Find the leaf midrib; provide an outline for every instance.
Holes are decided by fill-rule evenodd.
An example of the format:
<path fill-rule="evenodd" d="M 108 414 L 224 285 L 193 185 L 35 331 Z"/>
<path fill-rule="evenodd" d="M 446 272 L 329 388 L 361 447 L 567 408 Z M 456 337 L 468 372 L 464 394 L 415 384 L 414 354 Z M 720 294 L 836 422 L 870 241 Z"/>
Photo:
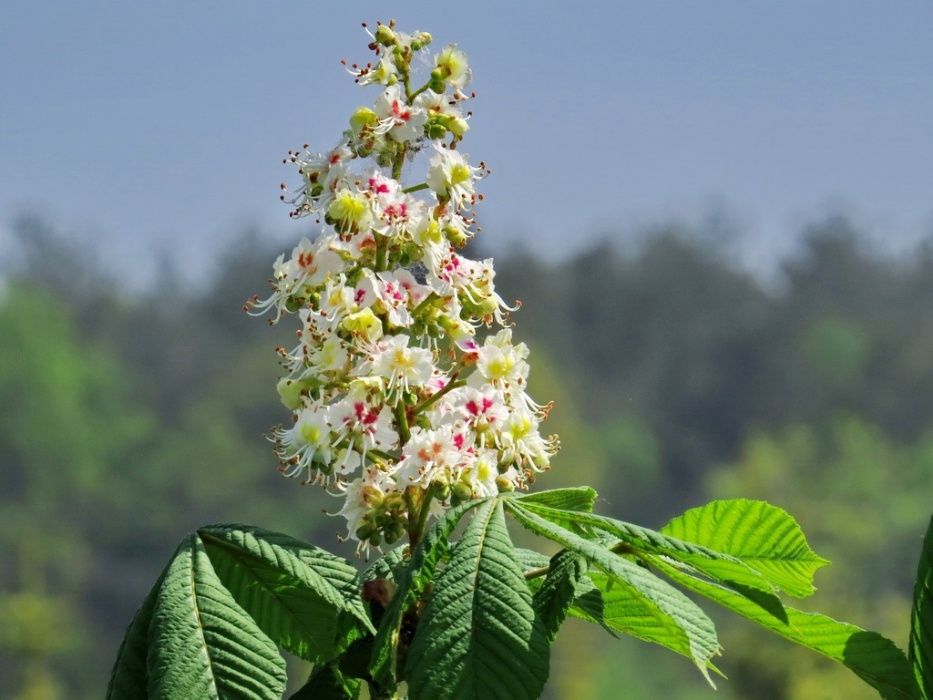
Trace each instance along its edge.
<path fill-rule="evenodd" d="M 229 554 L 235 560 L 243 564 L 243 568 L 249 572 L 255 581 L 286 609 L 298 623 L 301 628 L 308 632 L 314 631 L 303 622 L 302 617 L 287 603 L 283 597 L 268 585 L 256 572 L 256 567 L 250 564 L 266 565 L 266 561 L 238 547 L 223 538 L 207 533 L 198 533 L 203 542 L 205 537 Z M 324 585 L 328 586 L 333 590 L 337 591 L 325 578 L 318 575 Z M 307 588 L 311 592 L 317 594 L 313 589 Z"/>
<path fill-rule="evenodd" d="M 220 697 L 216 682 L 216 674 L 214 670 L 214 663 L 206 639 L 200 613 L 199 596 L 197 591 L 196 572 L 196 560 L 197 548 L 192 548 L 190 552 L 190 564 L 189 568 L 191 592 L 192 597 L 195 622 L 202 644 L 205 655 L 207 658 L 210 674 L 209 679 L 214 692 L 212 697 L 219 698 Z"/>

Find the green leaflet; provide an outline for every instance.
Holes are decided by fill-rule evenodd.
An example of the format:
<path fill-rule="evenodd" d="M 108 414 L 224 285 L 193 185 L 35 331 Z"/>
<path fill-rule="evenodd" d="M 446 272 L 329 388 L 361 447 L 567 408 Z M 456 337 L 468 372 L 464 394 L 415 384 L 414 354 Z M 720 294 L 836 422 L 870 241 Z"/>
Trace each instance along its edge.
<path fill-rule="evenodd" d="M 776 588 L 765 576 L 735 556 L 714 550 L 696 543 L 689 542 L 636 525 L 591 513 L 560 510 L 534 503 L 528 504 L 523 501 L 521 506 L 558 525 L 591 538 L 594 532 L 608 533 L 632 549 L 643 553 L 662 554 L 689 564 L 712 578 L 723 581 L 731 581 L 769 593 L 775 592 Z"/>
<path fill-rule="evenodd" d="M 796 643 L 842 663 L 877 690 L 885 700 L 913 700 L 919 697 L 910 667 L 902 651 L 889 640 L 876 633 L 863 630 L 855 625 L 839 622 L 824 615 L 804 612 L 788 607 L 784 607 L 787 623 L 755 601 L 719 584 L 695 577 L 672 566 L 658 557 L 651 557 L 651 564 L 676 582 L 698 593 L 744 617 Z"/>
<path fill-rule="evenodd" d="M 435 583 L 434 591 L 422 616 L 410 650 L 406 670 L 411 700 L 533 700 L 539 697 L 547 678 L 549 650 L 545 633 L 535 614 L 530 593 L 515 558 L 506 526 L 500 499 L 491 499 L 480 507 L 453 551 L 450 559 Z"/>
<path fill-rule="evenodd" d="M 356 700 L 359 696 L 361 682 L 354 678 L 347 678 L 332 664 L 325 664 L 315 668 L 305 685 L 290 697 L 289 700 Z"/>
<path fill-rule="evenodd" d="M 278 646 L 312 662 L 326 661 L 335 657 L 354 639 L 365 631 L 375 633 L 360 597 L 361 585 L 357 571 L 348 561 L 283 534 L 243 525 L 216 525 L 199 529 L 198 534 L 219 578 L 236 600 Z"/>
<path fill-rule="evenodd" d="M 165 573 L 154 604 L 148 630 L 148 699 L 203 698 L 207 699 L 236 698 L 278 700 L 286 686 L 285 664 L 274 644 L 224 587 L 214 571 L 203 544 L 197 534 L 185 539 Z M 133 695 L 117 696 L 138 698 L 144 695 L 141 687 Z"/>
<path fill-rule="evenodd" d="M 516 495 L 514 497 L 526 504 L 538 504 L 557 509 L 591 512 L 598 495 L 594 488 L 584 487 L 563 488 Z"/>
<path fill-rule="evenodd" d="M 541 621 L 549 641 L 553 642 L 575 599 L 580 581 L 585 577 L 587 568 L 586 560 L 577 553 L 565 549 L 553 556 L 550 561 L 550 569 L 544 581 L 533 594 L 533 605 L 537 615 Z"/>
<path fill-rule="evenodd" d="M 708 667 L 713 656 L 719 653 L 720 649 L 713 623 L 700 608 L 682 593 L 644 568 L 616 554 L 597 541 L 584 538 L 526 509 L 515 499 L 506 499 L 506 506 L 520 523 L 533 532 L 550 539 L 579 554 L 606 572 L 615 585 L 625 590 L 630 597 L 632 614 L 619 629 L 641 639 L 662 645 L 693 660 L 709 682 Z"/>
<path fill-rule="evenodd" d="M 762 501 L 743 499 L 713 501 L 706 505 L 689 510 L 660 529 L 662 533 L 718 551 L 735 557 L 789 595 L 805 597 L 814 593 L 813 578 L 815 571 L 829 563 L 816 555 L 810 548 L 802 531 L 794 518 L 782 509 Z M 682 560 L 718 578 L 730 578 L 706 570 L 690 557 Z M 749 581 L 738 579 L 749 586 Z"/>
<path fill-rule="evenodd" d="M 920 688 L 920 696 L 925 700 L 933 700 L 933 519 L 931 519 L 923 544 L 920 556 L 914 593 L 909 648 L 909 656 L 917 682 Z"/>
<path fill-rule="evenodd" d="M 374 681 L 383 688 L 391 688 L 396 684 L 398 676 L 397 666 L 401 623 L 406 612 L 427 584 L 432 582 L 437 564 L 447 551 L 449 535 L 468 511 L 485 503 L 488 499 L 477 499 L 463 504 L 450 510 L 430 528 L 413 553 L 409 564 L 396 580 L 396 592 L 378 628 L 373 644 L 372 655 L 369 668 Z"/>

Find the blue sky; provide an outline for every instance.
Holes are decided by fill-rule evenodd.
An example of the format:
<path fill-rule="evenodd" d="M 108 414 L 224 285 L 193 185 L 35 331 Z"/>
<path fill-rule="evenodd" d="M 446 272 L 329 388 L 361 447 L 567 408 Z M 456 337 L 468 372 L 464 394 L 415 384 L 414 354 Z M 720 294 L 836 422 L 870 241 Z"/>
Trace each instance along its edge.
<path fill-rule="evenodd" d="M 623 241 L 643 224 L 677 217 L 692 222 L 723 206 L 749 235 L 742 253 L 753 264 L 784 248 L 799 225 L 833 209 L 848 210 L 893 246 L 901 246 L 933 230 L 933 3 L 917 0 L 897 2 L 784 0 L 533 3 L 385 3 L 374 16 L 371 2 L 137 2 L 7 0 L 0 11 L 0 231 L 21 211 L 39 211 L 70 234 L 102 243 L 112 264 L 128 261 L 129 274 L 143 274 L 157 251 L 171 251 L 195 271 L 252 222 L 286 245 L 310 231 L 310 222 L 290 222 L 276 186 L 291 173 L 280 164 L 285 149 L 308 142 L 325 149 L 334 143 L 352 109 L 375 99 L 375 89 L 356 88 L 337 60 L 367 58 L 360 21 L 396 17 L 404 28 L 427 28 L 440 44 L 454 40 L 469 53 L 475 74 L 475 117 L 463 151 L 493 166 L 481 214 L 489 246 L 500 250 L 523 241 L 551 257 L 567 253 L 589 237 L 611 232 Z"/>

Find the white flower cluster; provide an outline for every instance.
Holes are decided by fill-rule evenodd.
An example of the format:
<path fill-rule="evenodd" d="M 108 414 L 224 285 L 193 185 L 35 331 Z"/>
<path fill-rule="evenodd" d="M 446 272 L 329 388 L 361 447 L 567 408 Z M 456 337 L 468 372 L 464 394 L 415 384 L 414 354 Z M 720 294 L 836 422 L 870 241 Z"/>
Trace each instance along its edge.
<path fill-rule="evenodd" d="M 337 147 L 325 153 L 291 153 L 288 160 L 297 166 L 303 185 L 285 199 L 294 205 L 293 216 L 317 215 L 330 229 L 313 243 L 306 239 L 274 262 L 273 293 L 263 301 L 255 297 L 246 304 L 251 313 L 272 312 L 276 322 L 285 313 L 296 313 L 301 325 L 295 348 L 280 351 L 289 374 L 278 383 L 282 400 L 294 413 L 292 426 L 272 433 L 285 475 L 301 475 L 343 496 L 349 533 L 363 548 L 394 542 L 405 534 L 415 543 L 430 516 L 458 502 L 527 486 L 559 447 L 555 436 L 544 439 L 538 430 L 550 407 L 536 404 L 527 394 L 528 350 L 524 343 L 514 344 L 506 319 L 510 310 L 495 290 L 492 260 L 470 260 L 458 252 L 473 236 L 477 181 L 487 173 L 485 166 L 473 167 L 456 148 L 468 127 L 460 108 L 470 74 L 465 53 L 451 45 L 438 54 L 425 85 L 412 89 L 411 59 L 432 41 L 428 33 L 402 34 L 392 25 L 379 24 L 372 38 L 377 62 L 350 68 L 359 83 L 385 86 L 372 108 L 358 108 Z M 406 187 L 401 181 L 403 167 L 417 151 L 430 151 L 425 182 Z M 376 165 L 353 168 L 369 157 Z"/>

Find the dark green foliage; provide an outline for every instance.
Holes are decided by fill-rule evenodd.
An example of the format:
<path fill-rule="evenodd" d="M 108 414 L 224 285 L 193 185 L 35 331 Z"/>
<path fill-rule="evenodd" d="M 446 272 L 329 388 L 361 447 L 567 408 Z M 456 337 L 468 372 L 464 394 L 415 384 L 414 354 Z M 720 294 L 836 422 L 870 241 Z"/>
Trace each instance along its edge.
<path fill-rule="evenodd" d="M 356 570 L 340 559 L 287 536 L 247 526 L 221 525 L 205 527 L 185 539 L 130 625 L 113 670 L 107 698 L 144 698 L 172 700 L 179 698 L 280 698 L 286 683 L 284 659 L 279 655 L 279 648 L 323 662 L 335 657 L 355 638 L 374 630 L 363 608 Z"/>
<path fill-rule="evenodd" d="M 411 700 L 533 700 L 538 698 L 548 676 L 549 649 L 545 631 L 537 617 L 527 585 L 515 560 L 500 501 L 492 500 L 480 506 L 452 552 L 450 560 L 438 578 L 421 619 L 408 657 L 407 674 Z"/>
<path fill-rule="evenodd" d="M 358 679 L 345 677 L 333 663 L 328 663 L 315 668 L 305 685 L 288 699 L 291 700 L 354 700 L 359 697 L 361 683 Z"/>
<path fill-rule="evenodd" d="M 933 520 L 932 518 L 921 551 L 915 587 L 910 636 L 909 653 L 915 677 L 921 691 L 921 697 L 925 700 L 933 699 Z"/>
<path fill-rule="evenodd" d="M 148 627 L 147 686 L 140 684 L 131 695 L 114 697 L 138 698 L 146 691 L 149 699 L 172 700 L 194 698 L 216 699 L 234 697 L 262 700 L 278 700 L 286 686 L 285 664 L 272 640 L 260 630 L 256 623 L 237 603 L 216 575 L 201 541 L 195 534 L 185 540 L 167 569 L 157 595 Z"/>
<path fill-rule="evenodd" d="M 586 559 L 570 550 L 561 550 L 550 559 L 549 570 L 543 583 L 534 593 L 533 603 L 536 614 L 543 625 L 549 641 L 553 641 L 557 634 L 578 594 L 578 588 L 585 575 L 587 568 Z"/>
<path fill-rule="evenodd" d="M 377 686 L 392 687 L 398 679 L 398 652 L 404 619 L 419 596 L 431 582 L 438 562 L 448 551 L 448 538 L 463 516 L 472 509 L 482 504 L 481 500 L 468 502 L 448 511 L 446 515 L 431 527 L 416 548 L 410 562 L 396 582 L 397 586 L 392 601 L 385 613 L 374 640 L 370 669 Z"/>
<path fill-rule="evenodd" d="M 274 640 L 279 647 L 311 662 L 323 662 L 334 658 L 353 640 L 360 630 L 374 631 L 360 597 L 361 583 L 356 569 L 340 558 L 284 535 L 246 526 L 211 526 L 199 529 L 198 534 L 222 583 L 232 594 L 240 606 L 256 620 L 260 628 Z"/>

